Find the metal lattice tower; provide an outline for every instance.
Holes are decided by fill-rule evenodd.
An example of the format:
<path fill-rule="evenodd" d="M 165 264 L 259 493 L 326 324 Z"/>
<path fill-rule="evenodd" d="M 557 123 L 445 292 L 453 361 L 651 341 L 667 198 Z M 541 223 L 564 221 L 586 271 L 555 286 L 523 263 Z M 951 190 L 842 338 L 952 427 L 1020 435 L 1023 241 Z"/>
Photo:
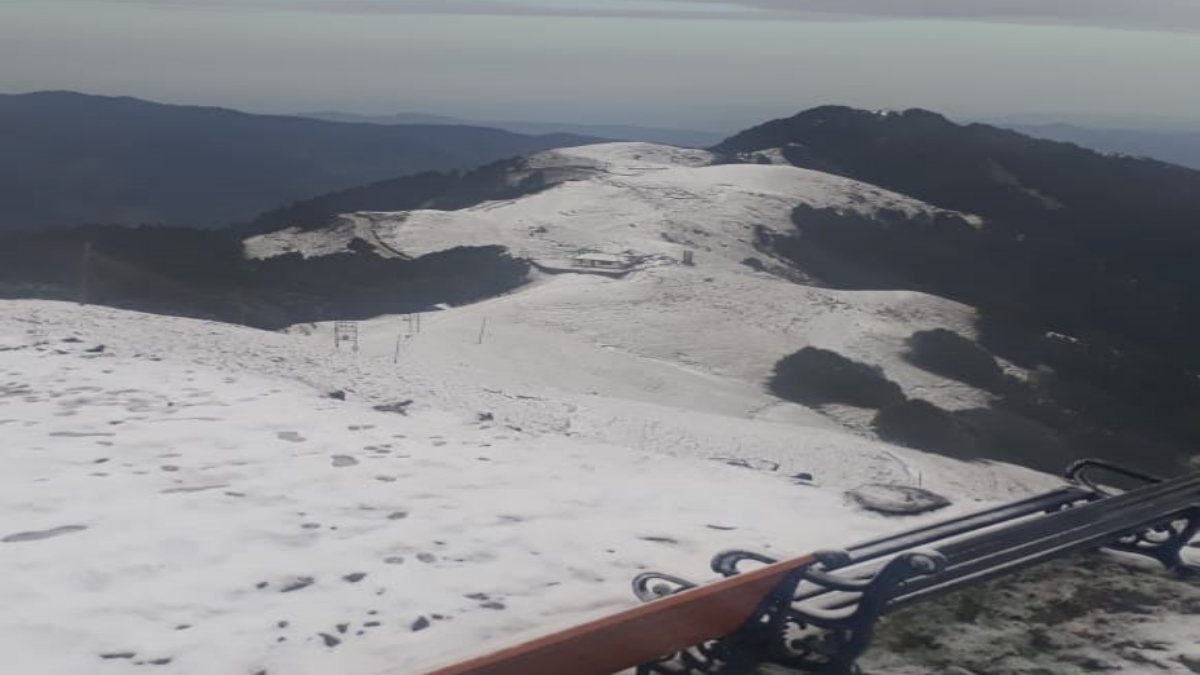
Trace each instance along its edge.
<path fill-rule="evenodd" d="M 336 321 L 334 325 L 334 339 L 335 349 L 341 350 L 344 344 L 350 346 L 356 354 L 359 350 L 359 335 L 357 322 L 347 321 Z"/>

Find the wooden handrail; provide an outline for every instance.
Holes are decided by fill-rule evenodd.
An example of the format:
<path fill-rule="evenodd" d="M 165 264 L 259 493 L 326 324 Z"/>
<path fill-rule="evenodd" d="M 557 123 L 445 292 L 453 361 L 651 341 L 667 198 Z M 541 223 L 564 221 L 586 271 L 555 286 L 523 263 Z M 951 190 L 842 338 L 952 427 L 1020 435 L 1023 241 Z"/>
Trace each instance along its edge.
<path fill-rule="evenodd" d="M 769 565 L 740 575 L 704 585 L 483 656 L 433 671 L 429 675 L 610 675 L 735 631 L 747 621 L 771 591 L 792 571 L 816 562 L 815 556 L 807 555 Z"/>

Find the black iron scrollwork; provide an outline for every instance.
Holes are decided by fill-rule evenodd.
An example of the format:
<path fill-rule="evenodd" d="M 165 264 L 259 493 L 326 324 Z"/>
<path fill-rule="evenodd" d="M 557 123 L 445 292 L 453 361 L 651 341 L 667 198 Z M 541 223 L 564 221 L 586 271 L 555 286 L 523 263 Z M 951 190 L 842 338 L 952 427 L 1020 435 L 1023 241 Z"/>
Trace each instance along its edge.
<path fill-rule="evenodd" d="M 1194 576 L 1200 573 L 1200 566 L 1190 562 L 1183 557 L 1184 549 L 1200 531 L 1200 507 L 1189 510 L 1172 519 L 1127 535 L 1105 546 L 1110 549 L 1149 557 L 1156 560 L 1169 570 L 1182 576 Z"/>
<path fill-rule="evenodd" d="M 850 556 L 839 550 L 818 553 L 816 564 L 796 569 L 775 587 L 741 628 L 720 640 L 707 642 L 640 667 L 638 675 L 750 675 L 762 664 L 773 664 L 818 673 L 841 675 L 852 672 L 854 663 L 869 645 L 876 622 L 888 600 L 906 580 L 938 573 L 945 563 L 937 553 L 908 552 L 895 557 L 867 575 L 839 575 L 833 571 L 850 563 Z M 635 591 L 641 600 L 654 600 L 696 585 L 672 575 L 646 573 L 635 579 Z M 746 551 L 727 551 L 713 558 L 712 569 L 728 577 L 739 573 L 742 563 L 770 564 L 777 561 L 769 557 Z M 806 601 L 817 597 L 837 595 L 837 600 L 820 604 Z"/>

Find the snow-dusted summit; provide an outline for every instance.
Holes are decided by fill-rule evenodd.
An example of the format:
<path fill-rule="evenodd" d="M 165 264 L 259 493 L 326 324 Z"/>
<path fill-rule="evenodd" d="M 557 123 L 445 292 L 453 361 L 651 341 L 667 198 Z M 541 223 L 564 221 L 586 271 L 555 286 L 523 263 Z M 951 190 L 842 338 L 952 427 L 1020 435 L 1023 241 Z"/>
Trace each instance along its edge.
<path fill-rule="evenodd" d="M 865 183 L 825 173 L 783 165 L 721 164 L 712 152 L 641 143 L 612 143 L 560 149 L 535 155 L 526 162 L 529 169 L 561 177 L 552 188 L 510 201 L 489 202 L 459 211 L 418 210 L 391 214 L 351 214 L 333 231 L 302 232 L 293 228 L 249 239 L 246 248 L 250 257 L 268 257 L 295 250 L 309 256 L 342 251 L 355 235 L 411 256 L 418 256 L 458 246 L 501 244 L 518 256 L 545 259 L 563 258 L 585 250 L 679 258 L 684 250 L 694 250 L 709 263 L 732 265 L 759 254 L 752 245 L 756 226 L 778 233 L 791 232 L 791 210 L 800 204 L 870 214 L 886 208 L 910 213 L 940 211 L 936 207 Z"/>

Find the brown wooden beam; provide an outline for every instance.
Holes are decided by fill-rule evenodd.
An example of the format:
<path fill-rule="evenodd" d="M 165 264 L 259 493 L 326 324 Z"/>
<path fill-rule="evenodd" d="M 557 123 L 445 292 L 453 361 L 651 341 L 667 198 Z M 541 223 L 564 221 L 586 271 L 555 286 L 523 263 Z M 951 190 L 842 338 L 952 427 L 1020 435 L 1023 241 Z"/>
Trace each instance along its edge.
<path fill-rule="evenodd" d="M 426 675 L 609 675 L 732 633 L 747 621 L 770 592 L 791 572 L 816 561 L 812 555 L 806 555 L 688 590 L 483 656 L 433 671 Z"/>

